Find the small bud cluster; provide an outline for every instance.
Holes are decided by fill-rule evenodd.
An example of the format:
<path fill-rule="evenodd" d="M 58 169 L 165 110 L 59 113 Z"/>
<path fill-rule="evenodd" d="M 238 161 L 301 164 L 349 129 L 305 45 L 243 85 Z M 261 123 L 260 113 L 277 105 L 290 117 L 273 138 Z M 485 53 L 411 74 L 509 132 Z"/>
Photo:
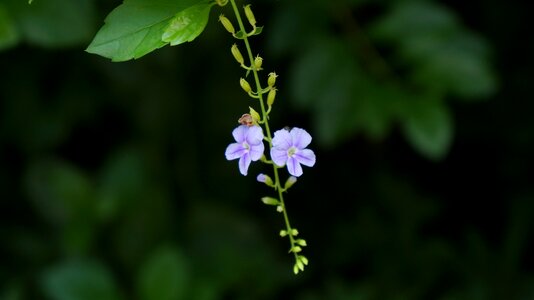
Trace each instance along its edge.
<path fill-rule="evenodd" d="M 278 193 L 277 197 L 266 196 L 261 198 L 261 202 L 269 206 L 273 206 L 277 212 L 282 213 L 284 217 L 286 228 L 280 231 L 280 237 L 289 237 L 290 245 L 289 253 L 293 254 L 296 260 L 293 269 L 295 274 L 300 273 L 308 263 L 308 259 L 300 253 L 308 245 L 304 239 L 298 238 L 298 230 L 290 225 L 283 196 L 297 181 L 297 177 L 302 175 L 302 169 L 301 164 L 310 167 L 315 164 L 315 155 L 312 150 L 306 148 L 313 138 L 302 128 L 282 129 L 274 132 L 274 136 L 271 135 L 268 120 L 277 95 L 276 81 L 278 76 L 274 71 L 268 74 L 265 88 L 262 88 L 258 72 L 262 70 L 264 59 L 260 56 L 253 57 L 248 38 L 261 33 L 263 27 L 257 27 L 257 22 L 250 4 L 244 6 L 244 12 L 247 19 L 252 28 L 251 32 L 246 32 L 238 10 L 234 0 L 230 0 L 238 19 L 239 28 L 237 32 L 230 20 L 223 15 L 218 18 L 225 30 L 237 39 L 245 42 L 247 61 L 236 44 L 231 45 L 231 54 L 240 66 L 247 71 L 245 76 L 239 79 L 239 84 L 242 90 L 253 99 L 257 99 L 261 108 L 259 112 L 249 106 L 249 111 L 241 116 L 238 121 L 241 125 L 232 132 L 237 143 L 230 144 L 225 152 L 228 160 L 239 159 L 239 166 L 241 174 L 246 175 L 251 161 L 259 161 L 273 166 L 274 178 L 264 174 L 259 174 L 256 180 L 273 189 Z M 279 169 L 286 166 L 290 176 L 283 185 L 280 179 Z M 264 140 L 268 143 L 271 160 L 267 159 L 263 153 L 264 147 Z M 251 71 L 254 76 L 255 90 L 246 79 Z M 217 0 L 218 5 L 229 0 Z"/>

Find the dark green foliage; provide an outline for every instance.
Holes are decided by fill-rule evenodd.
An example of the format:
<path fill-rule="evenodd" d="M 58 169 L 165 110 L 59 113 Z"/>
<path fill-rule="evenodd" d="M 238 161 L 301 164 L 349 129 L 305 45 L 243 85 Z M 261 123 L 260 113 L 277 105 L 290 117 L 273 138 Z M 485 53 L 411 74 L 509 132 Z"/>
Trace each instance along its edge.
<path fill-rule="evenodd" d="M 118 64 L 85 52 L 106 16 L 121 1 L 63 0 L 39 0 L 29 5 L 23 0 L 0 1 L 0 247 L 0 299 L 37 299 L 62 300 L 104 299 L 167 300 L 194 299 L 352 299 L 530 299 L 534 297 L 533 233 L 534 195 L 532 184 L 534 143 L 532 115 L 532 51 L 530 10 L 504 2 L 319 0 L 257 1 L 252 6 L 263 33 L 252 38 L 254 49 L 262 50 L 265 72 L 277 71 L 279 114 L 273 114 L 272 125 L 305 127 L 312 135 L 318 164 L 289 191 L 287 208 L 307 240 L 309 267 L 295 278 L 286 241 L 277 235 L 284 224 L 260 202 L 266 188 L 253 182 L 263 167 L 253 164 L 247 177 L 239 176 L 235 164 L 224 160 L 224 150 L 248 100 L 239 87 L 240 70 L 229 54 L 232 42 L 215 18 L 221 12 L 230 17 L 230 9 L 213 6 L 206 30 L 193 42 L 177 47 L 162 47 L 166 42 L 156 41 L 151 48 L 130 52 L 114 60 L 131 59 L 158 48 L 142 59 Z M 158 20 L 172 20 L 185 2 L 173 1 L 174 9 L 153 15 Z M 167 28 L 163 25 L 156 30 L 161 35 Z"/>

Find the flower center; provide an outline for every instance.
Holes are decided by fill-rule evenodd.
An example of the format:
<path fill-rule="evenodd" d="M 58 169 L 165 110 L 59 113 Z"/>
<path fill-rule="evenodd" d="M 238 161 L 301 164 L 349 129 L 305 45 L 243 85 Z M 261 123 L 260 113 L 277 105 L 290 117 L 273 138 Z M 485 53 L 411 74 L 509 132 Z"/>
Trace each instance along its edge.
<path fill-rule="evenodd" d="M 250 149 L 250 147 L 248 143 L 247 142 L 243 142 L 242 145 L 246 150 L 248 152 Z"/>
<path fill-rule="evenodd" d="M 295 147 L 293 146 L 289 148 L 287 152 L 289 158 L 290 157 L 291 157 L 299 150 Z"/>

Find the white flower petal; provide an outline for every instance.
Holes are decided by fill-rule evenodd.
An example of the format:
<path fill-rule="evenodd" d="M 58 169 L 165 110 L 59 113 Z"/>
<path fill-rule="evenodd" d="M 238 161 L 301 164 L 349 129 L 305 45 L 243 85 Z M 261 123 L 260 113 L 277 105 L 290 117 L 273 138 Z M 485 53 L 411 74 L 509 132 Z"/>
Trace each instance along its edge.
<path fill-rule="evenodd" d="M 284 166 L 285 165 L 288 158 L 287 153 L 287 151 L 283 150 L 279 150 L 275 148 L 272 148 L 271 151 L 271 158 L 276 165 L 280 167 Z"/>
<path fill-rule="evenodd" d="M 316 157 L 313 151 L 309 149 L 303 149 L 294 154 L 294 158 L 300 163 L 306 166 L 310 167 L 314 166 L 314 165 L 316 161 Z"/>
<path fill-rule="evenodd" d="M 295 127 L 294 129 L 293 127 L 290 133 L 292 140 L 292 145 L 299 149 L 303 149 L 305 148 L 311 143 L 312 139 L 311 135 L 306 131 L 303 129 Z"/>
<path fill-rule="evenodd" d="M 288 172 L 292 175 L 296 177 L 298 177 L 302 175 L 304 173 L 300 164 L 294 157 L 290 157 L 287 162 L 287 164 Z"/>
<path fill-rule="evenodd" d="M 251 157 L 250 157 L 249 153 L 247 153 L 241 157 L 239 161 L 239 169 L 241 174 L 245 176 L 247 175 L 248 169 L 250 165 L 251 161 Z"/>
<path fill-rule="evenodd" d="M 246 153 L 246 149 L 241 145 L 243 144 L 235 143 L 231 143 L 227 148 L 225 152 L 226 159 L 229 160 L 233 160 L 241 157 Z"/>
<path fill-rule="evenodd" d="M 287 130 L 283 129 L 275 132 L 273 137 L 272 142 L 274 148 L 278 148 L 280 150 L 285 150 L 289 149 L 292 145 L 292 139 L 290 134 Z"/>

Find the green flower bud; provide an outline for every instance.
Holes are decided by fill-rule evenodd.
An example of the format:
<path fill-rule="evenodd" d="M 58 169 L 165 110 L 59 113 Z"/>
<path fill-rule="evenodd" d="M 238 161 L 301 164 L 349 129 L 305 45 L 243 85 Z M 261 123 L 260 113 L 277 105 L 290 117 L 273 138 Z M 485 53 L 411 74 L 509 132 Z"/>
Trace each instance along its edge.
<path fill-rule="evenodd" d="M 287 235 L 287 231 L 285 230 L 281 230 L 280 232 L 280 236 L 283 237 L 285 237 Z"/>
<path fill-rule="evenodd" d="M 235 32 L 235 30 L 230 20 L 227 18 L 222 14 L 219 16 L 219 20 L 227 31 L 232 34 L 236 33 Z"/>
<path fill-rule="evenodd" d="M 262 200 L 262 202 L 267 205 L 278 205 L 279 203 L 280 202 L 276 199 L 271 197 L 264 197 L 260 199 Z"/>
<path fill-rule="evenodd" d="M 255 123 L 257 123 L 261 118 L 258 112 L 256 111 L 251 107 L 249 107 L 249 113 L 252 117 Z"/>
<path fill-rule="evenodd" d="M 271 72 L 268 76 L 268 84 L 271 88 L 272 87 L 275 85 L 276 81 L 276 79 L 278 76 L 275 72 Z"/>
<path fill-rule="evenodd" d="M 301 271 L 304 271 L 304 264 L 299 260 L 298 259 L 296 263 L 298 267 Z"/>
<path fill-rule="evenodd" d="M 299 246 L 295 246 L 291 248 L 291 252 L 297 253 L 302 251 L 302 248 Z"/>
<path fill-rule="evenodd" d="M 297 229 L 291 229 L 291 235 L 293 236 L 297 236 L 299 233 Z"/>
<path fill-rule="evenodd" d="M 236 44 L 233 44 L 231 48 L 231 50 L 232 54 L 238 63 L 242 65 L 244 64 L 244 59 Z"/>
<path fill-rule="evenodd" d="M 228 3 L 228 0 L 216 0 L 216 2 L 219 6 L 223 7 L 224 6 Z"/>
<path fill-rule="evenodd" d="M 256 23 L 255 17 L 251 9 L 251 4 L 244 6 L 245 14 L 248 20 L 251 25 L 251 26 L 255 27 Z"/>
<path fill-rule="evenodd" d="M 305 240 L 303 239 L 297 239 L 295 242 L 301 246 L 307 246 L 307 244 Z"/>
<path fill-rule="evenodd" d="M 280 205 L 278 205 L 276 209 L 278 211 L 276 212 L 282 213 L 283 211 L 283 207 Z"/>
<path fill-rule="evenodd" d="M 264 59 L 259 56 L 257 56 L 254 61 L 254 63 L 256 70 L 261 70 L 262 63 Z"/>
<path fill-rule="evenodd" d="M 308 265 L 308 259 L 304 256 L 300 255 L 299 257 L 298 255 L 298 258 L 304 265 Z"/>
<path fill-rule="evenodd" d="M 267 98 L 267 103 L 269 107 L 273 105 L 276 95 L 277 90 L 275 89 L 277 88 L 271 88 L 269 92 Z M 287 186 L 287 181 L 286 184 Z"/>
<path fill-rule="evenodd" d="M 296 177 L 292 176 L 291 176 L 286 180 L 285 184 L 284 189 L 286 189 L 286 190 L 293 186 L 296 183 L 297 179 Z"/>
<path fill-rule="evenodd" d="M 246 93 L 250 93 L 252 90 L 249 83 L 244 79 L 242 77 L 240 80 L 240 85 L 242 88 Z"/>
<path fill-rule="evenodd" d="M 296 263 L 293 268 L 293 271 L 295 275 L 297 275 L 299 271 L 298 265 Z"/>

